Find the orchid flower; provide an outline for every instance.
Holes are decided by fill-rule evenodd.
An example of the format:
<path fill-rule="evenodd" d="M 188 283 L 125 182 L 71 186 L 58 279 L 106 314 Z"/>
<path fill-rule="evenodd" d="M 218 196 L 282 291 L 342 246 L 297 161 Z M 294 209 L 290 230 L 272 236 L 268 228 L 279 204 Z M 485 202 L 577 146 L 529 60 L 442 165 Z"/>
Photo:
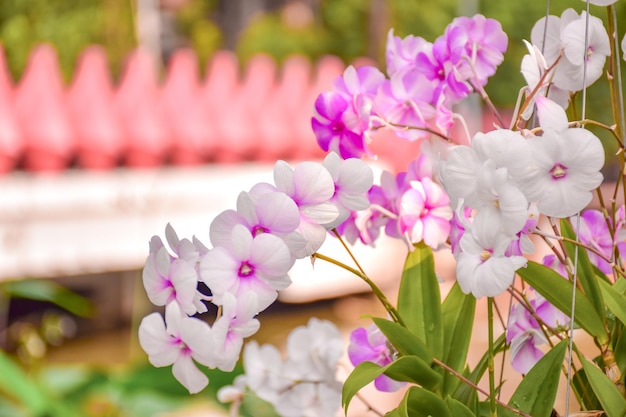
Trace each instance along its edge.
<path fill-rule="evenodd" d="M 517 176 L 518 183 L 530 202 L 537 202 L 539 211 L 546 215 L 561 218 L 572 216 L 583 209 L 592 199 L 591 191 L 599 186 L 603 179 L 600 170 L 604 164 L 604 149 L 599 139 L 586 129 L 568 128 L 567 120 L 564 110 L 557 104 L 540 95 L 536 100 L 540 124 L 544 129 L 543 136 L 535 136 L 528 139 L 532 155 L 528 167 Z"/>
<path fill-rule="evenodd" d="M 164 245 L 160 237 L 154 236 L 150 242 L 150 252 L 142 272 L 142 281 L 148 297 L 152 303 L 158 306 L 163 306 L 174 301 L 178 302 L 182 309 L 188 314 L 208 311 L 202 300 L 207 298 L 196 290 L 199 282 L 197 267 L 200 258 L 200 254 L 195 245 L 187 239 L 179 240 L 173 228 L 168 224 L 166 228 L 166 236 L 171 248 L 178 257 L 172 256 Z"/>
<path fill-rule="evenodd" d="M 389 347 L 388 340 L 376 325 L 372 324 L 367 328 L 357 328 L 351 334 L 348 349 L 348 355 L 352 364 L 356 366 L 365 361 L 372 362 L 380 366 L 386 366 L 394 360 L 394 354 Z M 394 392 L 403 387 L 407 383 L 395 381 L 383 374 L 377 377 L 374 381 L 375 387 L 379 390 L 385 392 Z"/>
<path fill-rule="evenodd" d="M 208 383 L 208 379 L 204 373 L 197 369 L 194 360 L 208 367 L 213 367 L 216 359 L 212 356 L 211 339 L 211 330 L 208 324 L 199 319 L 190 317 L 184 314 L 177 303 L 173 302 L 167 305 L 165 313 L 165 324 L 162 316 L 158 313 L 153 313 L 145 317 L 139 325 L 139 342 L 142 348 L 148 355 L 151 364 L 157 367 L 173 365 L 173 373 L 177 380 L 192 393 L 200 392 Z"/>
<path fill-rule="evenodd" d="M 248 292 L 255 292 L 258 297 L 258 308 L 260 312 L 276 300 L 278 290 L 286 288 L 291 282 L 287 274 L 295 262 L 286 244 L 278 237 L 265 233 L 253 236 L 247 228 L 242 225 L 235 225 L 232 231 L 230 246 L 216 246 L 204 256 L 200 265 L 200 273 L 202 281 L 212 290 L 212 302 L 217 305 L 223 305 L 225 293 L 230 292 L 240 298 Z"/>
<path fill-rule="evenodd" d="M 521 256 L 505 256 L 505 252 L 512 239 L 503 233 L 498 220 L 498 216 L 494 214 L 496 208 L 485 206 L 478 214 L 472 223 L 470 228 L 466 229 L 460 241 L 461 252 L 456 255 L 457 264 L 456 269 L 457 281 L 465 294 L 472 293 L 476 298 L 497 296 L 512 284 L 516 270 L 526 265 L 527 259 Z"/>

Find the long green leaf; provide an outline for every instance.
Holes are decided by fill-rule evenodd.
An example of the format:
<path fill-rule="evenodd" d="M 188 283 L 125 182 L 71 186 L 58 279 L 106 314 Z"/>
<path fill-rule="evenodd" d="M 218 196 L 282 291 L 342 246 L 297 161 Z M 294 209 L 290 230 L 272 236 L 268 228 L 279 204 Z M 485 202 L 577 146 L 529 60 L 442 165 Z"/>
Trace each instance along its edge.
<path fill-rule="evenodd" d="M 592 363 L 585 358 L 578 355 L 581 361 L 589 382 L 595 394 L 602 405 L 608 417 L 624 417 L 626 414 L 626 401 L 612 381 L 599 369 Z"/>
<path fill-rule="evenodd" d="M 384 417 L 409 417 L 406 408 L 406 404 L 405 402 L 401 402 L 398 406 L 398 407 L 386 413 Z"/>
<path fill-rule="evenodd" d="M 564 246 L 569 256 L 573 260 L 577 258 L 578 262 L 577 273 L 577 277 L 581 284 L 585 294 L 591 302 L 601 320 L 604 321 L 606 317 L 605 308 L 603 297 L 598 283 L 599 279 L 597 278 L 587 253 L 584 249 L 579 247 L 576 254 L 577 245 L 567 242 L 563 242 Z M 567 219 L 561 219 L 560 225 L 563 236 L 576 241 L 576 235 Z"/>
<path fill-rule="evenodd" d="M 473 408 L 475 399 L 477 398 L 475 389 L 464 383 L 459 385 L 452 397 L 469 407 Z M 465 375 L 469 381 L 477 385 L 488 368 L 489 353 L 485 352 L 474 369 L 469 375 Z M 494 353 L 496 354 L 505 350 L 506 346 L 506 341 L 505 334 L 501 334 L 494 342 Z"/>
<path fill-rule="evenodd" d="M 448 396 L 445 400 L 450 410 L 452 416 L 457 417 L 475 417 L 474 413 L 466 406 L 462 403 Z"/>
<path fill-rule="evenodd" d="M 391 344 L 401 355 L 414 355 L 419 357 L 428 364 L 432 363 L 433 356 L 423 341 L 414 334 L 400 324 L 381 318 L 372 318 L 374 322 L 386 337 Z"/>
<path fill-rule="evenodd" d="M 464 294 L 456 281 L 442 305 L 442 313 L 444 333 L 444 344 L 442 361 L 458 372 L 462 372 L 465 366 L 471 338 L 475 312 L 476 298 L 470 294 Z M 447 371 L 444 375 L 443 390 L 444 395 L 453 393 L 458 385 L 460 381 Z"/>
<path fill-rule="evenodd" d="M 93 313 L 93 306 L 89 300 L 57 284 L 50 280 L 34 279 L 30 280 L 13 281 L 3 284 L 5 293 L 10 297 L 27 299 L 50 302 L 78 316 L 85 317 L 90 317 Z"/>
<path fill-rule="evenodd" d="M 49 402 L 47 397 L 42 391 L 7 354 L 0 350 L 0 391 L 14 398 L 27 408 L 33 416 L 39 416 L 44 414 L 48 408 Z"/>
<path fill-rule="evenodd" d="M 614 334 L 614 354 L 616 362 L 619 368 L 624 375 L 626 372 L 626 325 L 621 325 Z M 619 323 L 616 324 L 619 325 Z"/>
<path fill-rule="evenodd" d="M 626 295 L 617 291 L 612 285 L 607 282 L 600 280 L 599 283 L 603 294 L 603 298 L 607 306 L 612 313 L 624 324 L 626 324 Z"/>
<path fill-rule="evenodd" d="M 571 297 L 573 286 L 571 282 L 565 279 L 555 271 L 545 266 L 529 260 L 525 268 L 520 268 L 517 272 L 522 278 L 526 282 L 530 285 L 551 303 L 561 311 L 571 317 Z M 575 322 L 592 336 L 596 337 L 601 344 L 608 342 L 608 334 L 603 321 L 588 298 L 577 289 L 575 295 Z"/>
<path fill-rule="evenodd" d="M 573 375 L 572 382 L 572 388 L 577 392 L 577 398 L 579 398 L 583 409 L 592 410 L 600 410 L 602 407 L 594 393 L 592 388 L 587 378 L 585 370 L 581 368 Z"/>
<path fill-rule="evenodd" d="M 435 271 L 434 260 L 432 249 L 421 242 L 408 255 L 404 267 L 398 297 L 398 312 L 404 323 L 410 330 L 426 343 L 432 354 L 439 357 L 443 348 L 443 332 L 441 320 L 441 299 L 438 280 Z"/>
<path fill-rule="evenodd" d="M 555 346 L 535 364 L 521 382 L 510 400 L 508 404 L 514 408 L 529 414 L 534 417 L 549 417 L 553 409 L 565 353 L 568 345 L 567 338 Z M 502 416 L 512 417 L 517 415 L 509 410 L 502 409 Z"/>
<path fill-rule="evenodd" d="M 386 414 L 386 417 L 449 417 L 456 416 L 450 412 L 448 406 L 440 397 L 433 393 L 422 388 L 416 387 L 411 387 L 406 393 L 398 408 Z"/>
<path fill-rule="evenodd" d="M 413 382 L 429 389 L 434 389 L 441 384 L 441 375 L 435 371 L 425 362 L 420 358 L 416 356 L 402 356 L 393 362 L 383 367 L 371 362 L 363 362 L 356 367 L 348 377 L 344 383 L 342 394 L 342 404 L 346 412 L 353 397 L 357 394 L 359 390 L 366 386 L 383 373 L 393 379 L 400 381 Z"/>

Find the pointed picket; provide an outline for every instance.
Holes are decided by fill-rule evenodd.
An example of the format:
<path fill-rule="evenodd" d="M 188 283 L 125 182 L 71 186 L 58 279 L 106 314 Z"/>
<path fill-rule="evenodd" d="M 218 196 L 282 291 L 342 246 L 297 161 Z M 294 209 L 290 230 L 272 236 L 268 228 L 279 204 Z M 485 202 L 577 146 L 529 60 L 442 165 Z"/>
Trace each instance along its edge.
<path fill-rule="evenodd" d="M 0 44 L 0 173 L 5 173 L 11 171 L 15 166 L 23 150 L 24 145 L 22 132 L 18 123 L 14 107 L 14 86 L 6 63 L 4 51 Z"/>
<path fill-rule="evenodd" d="M 212 126 L 205 114 L 200 98 L 201 92 L 197 57 L 194 51 L 190 49 L 180 49 L 173 54 L 169 62 L 167 75 L 161 91 L 161 103 L 172 141 L 172 160 L 175 165 L 196 165 L 204 162 L 214 136 L 211 131 Z"/>
<path fill-rule="evenodd" d="M 232 121 L 233 117 L 228 115 L 239 110 L 235 107 L 241 90 L 238 59 L 234 53 L 229 51 L 217 51 L 208 62 L 204 82 L 201 88 L 200 103 L 205 116 L 212 128 L 212 136 L 211 145 L 207 151 L 209 161 L 220 162 L 235 162 L 239 159 L 238 150 L 243 148 L 240 136 L 230 137 L 227 121 Z M 242 119 L 236 124 L 243 124 Z"/>
<path fill-rule="evenodd" d="M 108 66 L 106 52 L 103 47 L 94 45 L 87 48 L 81 54 L 74 76 L 73 81 L 69 88 L 67 101 L 69 117 L 76 134 L 78 163 L 82 167 L 89 169 L 110 169 L 117 165 L 121 157 L 123 142 L 123 134 L 119 119 L 113 106 L 114 92 L 111 77 Z"/>
<path fill-rule="evenodd" d="M 157 84 L 157 77 L 151 55 L 145 50 L 137 49 L 130 54 L 127 65 L 115 97 L 114 104 L 124 132 L 125 152 L 125 163 L 132 167 L 154 167 L 164 164 L 170 148 L 170 135 L 164 122 L 159 100 L 160 91 Z"/>
<path fill-rule="evenodd" d="M 66 95 L 59 67 L 56 50 L 50 44 L 41 44 L 32 50 L 24 73 L 16 89 L 15 108 L 20 126 L 24 134 L 25 146 L 24 164 L 27 169 L 35 171 L 58 171 L 66 168 L 74 155 L 75 137 L 68 118 L 66 103 Z"/>
<path fill-rule="evenodd" d="M 252 57 L 245 67 L 241 88 L 235 98 L 233 105 L 233 111 L 224 116 L 222 128 L 229 141 L 233 143 L 232 153 L 238 155 L 240 159 L 257 159 L 257 155 L 263 151 L 263 144 L 259 137 L 259 122 L 261 118 L 266 117 L 267 106 L 271 96 L 275 89 L 277 75 L 277 67 L 275 61 L 267 55 L 261 54 Z"/>
<path fill-rule="evenodd" d="M 302 111 L 309 113 L 308 109 L 303 108 L 303 102 L 311 83 L 311 71 L 310 64 L 307 58 L 302 56 L 291 56 L 284 63 L 281 69 L 281 75 L 275 91 L 271 93 L 269 100 L 258 120 L 259 135 L 263 145 L 257 155 L 259 159 L 269 161 L 280 159 L 291 159 L 297 147 L 300 139 L 297 135 L 298 131 L 296 125 L 301 119 Z"/>

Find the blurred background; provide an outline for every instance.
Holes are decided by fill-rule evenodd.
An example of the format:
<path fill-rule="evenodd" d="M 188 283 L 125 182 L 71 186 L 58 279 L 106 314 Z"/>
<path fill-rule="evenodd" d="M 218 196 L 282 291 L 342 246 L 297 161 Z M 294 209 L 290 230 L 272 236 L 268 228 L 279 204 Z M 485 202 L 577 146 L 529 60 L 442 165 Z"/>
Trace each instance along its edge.
<path fill-rule="evenodd" d="M 140 281 L 151 235 L 162 235 L 169 221 L 183 238 L 195 235 L 207 244 L 210 220 L 222 210 L 234 207 L 238 193 L 261 181 L 271 181 L 273 161 L 280 158 L 293 162 L 324 157 L 310 129 L 313 102 L 348 65 L 375 65 L 384 71 L 384 47 L 390 27 L 399 37 L 414 33 L 432 42 L 455 16 L 480 13 L 500 21 L 510 40 L 504 64 L 486 86 L 488 93 L 505 114 L 513 107 L 523 80 L 518 69 L 532 25 L 546 13 L 546 3 L 471 0 L 1 0 L 0 11 L 0 348 L 0 416 L 120 416 L 193 415 L 196 406 L 204 416 L 223 413 L 212 401 L 216 389 L 234 378 L 213 373 L 208 391 L 191 399 L 171 375 L 171 368 L 153 369 L 137 346 L 136 325 L 151 310 Z M 311 315 L 331 319 L 349 333 L 364 312 L 378 312 L 364 286 L 335 270 L 317 264 L 314 275 L 307 260 L 291 273 L 296 285 L 262 316 L 258 341 L 280 343 L 294 326 L 304 324 Z M 370 275 L 389 291 L 393 291 L 407 250 L 400 242 L 384 241 L 374 254 L 367 248 L 357 248 Z M 374 145 L 380 156 L 374 169 L 404 170 L 418 149 L 407 142 Z M 554 0 L 549 13 L 559 15 L 567 6 L 582 10 L 581 1 Z M 449 283 L 453 278 L 448 254 L 439 254 L 441 279 Z M 478 103 L 470 100 L 464 111 L 480 117 L 476 128 L 490 126 L 488 118 L 482 119 Z M 607 86 L 599 84 L 590 90 L 590 102 L 605 97 Z M 249 416 L 273 415 L 257 403 L 251 403 Z M 607 123 L 608 114 L 590 105 L 589 115 Z M 327 252 L 339 251 L 330 241 Z"/>

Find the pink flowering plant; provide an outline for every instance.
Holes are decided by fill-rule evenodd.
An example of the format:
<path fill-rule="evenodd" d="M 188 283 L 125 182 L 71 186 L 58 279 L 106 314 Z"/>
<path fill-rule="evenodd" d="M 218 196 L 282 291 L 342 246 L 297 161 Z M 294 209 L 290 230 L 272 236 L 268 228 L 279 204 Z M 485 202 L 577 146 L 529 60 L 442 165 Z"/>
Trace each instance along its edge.
<path fill-rule="evenodd" d="M 389 412 L 377 411 L 376 404 L 366 404 L 374 416 L 551 416 L 570 413 L 570 391 L 582 411 L 575 415 L 621 417 L 626 415 L 624 376 L 626 372 L 626 253 L 624 195 L 624 109 L 619 69 L 622 58 L 613 1 L 591 1 L 607 10 L 609 27 L 588 11 L 565 10 L 560 16 L 547 16 L 534 24 L 520 68 L 524 80 L 510 125 L 505 124 L 484 88 L 503 60 L 509 39 L 498 22 L 480 15 L 455 18 L 433 43 L 420 37 L 387 35 L 387 74 L 372 66 L 348 67 L 329 91 L 318 96 L 311 123 L 319 144 L 329 154 L 320 162 L 275 163 L 273 183 L 258 183 L 240 194 L 235 209 L 220 213 L 210 225 L 210 245 L 178 237 L 171 226 L 166 227 L 167 246 L 155 236 L 142 276 L 149 299 L 166 312 L 149 314 L 140 324 L 139 341 L 154 366 L 172 366 L 173 375 L 193 394 L 202 391 L 210 382 L 199 366 L 231 372 L 240 360 L 244 369 L 231 386 L 220 389 L 219 400 L 232 403 L 233 416 L 246 396 L 252 394 L 274 406 L 278 415 L 288 417 L 328 417 L 348 408 L 363 387 L 371 383 L 380 391 L 405 390 L 401 402 Z M 260 328 L 258 317 L 291 282 L 289 272 L 296 259 L 333 263 L 368 284 L 386 311 L 387 317 L 368 317 L 369 325 L 353 330 L 347 348 L 336 325 L 316 318 L 290 333 L 284 352 L 273 346 L 244 341 Z M 339 239 L 348 252 L 356 241 L 373 246 L 383 234 L 406 242 L 407 254 L 395 303 L 387 297 L 354 258 L 352 266 L 318 251 L 328 236 Z M 405 141 L 421 141 L 421 151 L 403 173 L 383 172 L 378 181 L 364 159 L 376 156 L 370 146 L 380 130 L 390 131 Z M 496 121 L 493 130 L 470 135 L 455 106 L 469 95 L 479 95 Z M 585 88 L 601 79 L 609 85 L 613 122 L 606 124 L 585 118 Z M 487 297 L 488 349 L 475 366 L 468 365 L 477 300 Z M 456 281 L 443 300 L 434 262 L 436 251 L 449 251 L 456 261 Z M 508 382 L 496 374 L 495 359 L 509 360 L 513 369 L 523 376 L 507 400 L 499 395 Z M 338 380 L 337 365 L 345 353 L 354 367 L 347 379 Z M 603 167 L 610 161 L 622 172 L 613 183 L 604 183 Z M 582 332 L 593 340 L 593 351 L 582 353 L 573 338 Z M 557 403 L 557 387 L 560 380 L 567 380 L 566 404 Z M 217 316 L 211 320 L 201 319 L 209 304 L 217 305 Z M 602 141 L 588 127 L 607 132 L 608 141 Z"/>

